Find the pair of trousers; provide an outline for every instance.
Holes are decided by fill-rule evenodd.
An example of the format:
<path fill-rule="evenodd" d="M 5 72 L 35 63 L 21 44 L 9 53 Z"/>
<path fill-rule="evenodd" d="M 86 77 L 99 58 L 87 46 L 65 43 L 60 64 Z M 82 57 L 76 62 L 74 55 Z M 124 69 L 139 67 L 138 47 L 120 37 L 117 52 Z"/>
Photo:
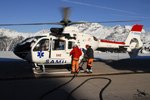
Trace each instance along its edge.
<path fill-rule="evenodd" d="M 92 68 L 92 64 L 94 59 L 88 59 L 87 64 L 87 69 L 91 70 L 90 69 Z"/>
<path fill-rule="evenodd" d="M 72 72 L 79 72 L 79 58 L 73 58 L 72 65 Z"/>

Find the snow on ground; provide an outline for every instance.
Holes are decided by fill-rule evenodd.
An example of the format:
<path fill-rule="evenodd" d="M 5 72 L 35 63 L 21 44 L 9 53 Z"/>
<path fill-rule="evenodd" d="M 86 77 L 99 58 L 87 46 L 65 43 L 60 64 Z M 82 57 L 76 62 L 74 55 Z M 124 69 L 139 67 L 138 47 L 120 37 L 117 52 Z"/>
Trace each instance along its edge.
<path fill-rule="evenodd" d="M 111 53 L 107 52 L 109 53 L 103 53 L 105 52 L 101 53 L 100 51 L 95 51 L 94 56 L 95 59 L 104 59 L 108 60 L 106 59 L 111 60 L 115 60 L 126 59 L 130 59 L 130 57 L 128 53 Z M 137 57 L 135 58 L 131 58 L 134 59 L 150 59 L 150 53 L 144 54 L 139 53 Z"/>
<path fill-rule="evenodd" d="M 94 54 L 94 58 L 97 59 L 103 59 L 108 60 L 106 59 L 113 60 L 128 59 L 130 58 L 128 54 L 129 53 L 104 53 L 97 51 L 95 51 Z M 11 51 L 0 51 L 0 61 L 18 61 L 22 60 L 22 59 L 18 57 Z M 136 58 L 134 59 L 150 59 L 150 53 L 148 54 L 138 54 L 140 55 Z"/>
<path fill-rule="evenodd" d="M 18 57 L 11 51 L 0 51 L 0 61 L 17 61 L 22 60 L 22 59 Z"/>

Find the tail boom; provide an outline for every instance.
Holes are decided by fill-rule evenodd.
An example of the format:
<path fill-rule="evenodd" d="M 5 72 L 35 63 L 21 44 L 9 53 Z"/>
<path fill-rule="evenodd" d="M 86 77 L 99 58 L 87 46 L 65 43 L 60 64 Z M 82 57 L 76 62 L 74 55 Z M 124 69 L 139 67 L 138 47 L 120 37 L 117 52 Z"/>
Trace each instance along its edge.
<path fill-rule="evenodd" d="M 130 57 L 136 57 L 140 49 L 142 48 L 143 44 L 140 38 L 141 30 L 142 32 L 143 25 L 134 25 L 131 30 L 126 40 L 124 41 L 126 42 L 117 42 L 113 41 L 101 40 L 99 41 L 99 45 L 98 49 L 103 48 L 108 49 L 106 48 L 111 49 L 109 48 L 116 49 L 120 49 L 129 53 Z"/>

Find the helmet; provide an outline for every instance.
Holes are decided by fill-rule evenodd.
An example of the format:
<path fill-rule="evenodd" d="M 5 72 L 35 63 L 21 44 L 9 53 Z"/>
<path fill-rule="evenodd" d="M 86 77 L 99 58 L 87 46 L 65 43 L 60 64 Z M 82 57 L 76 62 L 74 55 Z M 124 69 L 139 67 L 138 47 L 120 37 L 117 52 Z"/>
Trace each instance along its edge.
<path fill-rule="evenodd" d="M 90 46 L 87 44 L 86 44 L 85 48 L 86 46 L 86 48 Z"/>

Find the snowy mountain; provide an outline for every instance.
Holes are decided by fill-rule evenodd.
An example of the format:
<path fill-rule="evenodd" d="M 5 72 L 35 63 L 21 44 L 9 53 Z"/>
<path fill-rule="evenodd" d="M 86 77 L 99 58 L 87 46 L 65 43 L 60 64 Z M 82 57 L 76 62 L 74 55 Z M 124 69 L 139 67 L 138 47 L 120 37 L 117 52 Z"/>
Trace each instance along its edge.
<path fill-rule="evenodd" d="M 106 27 L 101 25 L 97 23 L 89 23 L 85 24 L 80 24 L 72 25 L 78 28 L 80 32 L 87 34 L 89 34 L 98 38 L 99 39 L 104 39 L 112 41 L 124 42 L 130 31 L 132 27 L 133 26 L 126 25 L 128 26 L 122 27 L 119 25 L 117 25 L 113 27 Z M 41 34 L 48 33 L 51 31 L 47 30 L 42 30 L 38 32 L 34 33 L 26 33 L 18 32 L 13 30 L 1 28 L 0 31 L 0 51 L 9 51 L 13 50 L 13 48 L 16 44 L 20 42 L 24 39 L 28 37 L 35 36 Z M 143 50 L 150 51 L 150 32 L 147 32 L 143 29 L 142 31 L 141 38 L 144 44 L 143 49 Z"/>
<path fill-rule="evenodd" d="M 124 42 L 130 31 L 132 27 L 133 26 L 126 25 L 128 26 L 122 27 L 119 25 L 117 25 L 113 27 L 106 27 L 101 25 L 97 23 L 86 23 L 88 24 L 73 25 L 79 28 L 77 29 L 81 30 L 79 31 L 81 32 L 92 35 L 98 38 L 99 39 L 104 39 L 114 41 L 120 42 Z M 143 28 L 142 33 L 145 33 L 145 31 Z"/>
<path fill-rule="evenodd" d="M 25 38 L 35 36 L 41 34 L 48 33 L 51 31 L 47 30 L 42 30 L 35 33 L 26 33 L 18 32 L 14 30 L 7 29 L 3 28 L 1 28 L 0 31 L 0 37 L 5 36 L 13 38 L 18 38 L 16 37 L 21 36 Z"/>
<path fill-rule="evenodd" d="M 18 32 L 14 30 L 7 29 L 1 28 L 0 31 L 0 51 L 12 51 L 16 44 L 20 43 L 22 41 L 26 38 L 34 36 L 41 34 L 48 33 L 51 31 L 47 30 L 42 30 L 38 32 L 34 33 L 26 33 Z"/>

